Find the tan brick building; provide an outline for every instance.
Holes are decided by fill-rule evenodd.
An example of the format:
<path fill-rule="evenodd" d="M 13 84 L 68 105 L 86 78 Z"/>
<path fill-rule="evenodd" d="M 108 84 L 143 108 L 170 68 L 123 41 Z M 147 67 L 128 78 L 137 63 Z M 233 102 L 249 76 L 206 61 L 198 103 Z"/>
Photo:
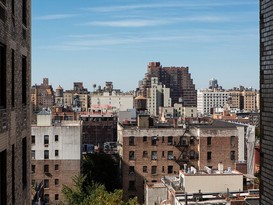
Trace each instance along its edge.
<path fill-rule="evenodd" d="M 14 1 L 0 0 L 0 205 L 22 204 L 27 205 L 31 204 L 30 197 L 31 190 L 30 175 L 30 100 L 31 66 L 31 25 L 30 21 L 31 17 L 31 0 Z"/>
<path fill-rule="evenodd" d="M 178 174 L 179 170 L 184 168 L 184 164 L 191 165 L 198 169 L 203 169 L 205 165 L 213 168 L 217 168 L 219 162 L 223 163 L 226 170 L 228 167 L 235 168 L 235 161 L 242 157 L 244 150 L 243 142 L 240 141 L 244 135 L 236 125 L 224 122 L 216 121 L 209 124 L 201 124 L 191 125 L 187 128 L 178 127 L 170 124 L 148 123 L 152 120 L 146 115 L 138 117 L 138 126 L 129 126 L 129 124 L 118 124 L 118 133 L 119 153 L 121 157 L 122 169 L 122 185 L 124 192 L 124 198 L 127 199 L 134 196 L 138 196 L 139 202 L 144 203 L 144 184 L 159 182 L 164 175 Z"/>

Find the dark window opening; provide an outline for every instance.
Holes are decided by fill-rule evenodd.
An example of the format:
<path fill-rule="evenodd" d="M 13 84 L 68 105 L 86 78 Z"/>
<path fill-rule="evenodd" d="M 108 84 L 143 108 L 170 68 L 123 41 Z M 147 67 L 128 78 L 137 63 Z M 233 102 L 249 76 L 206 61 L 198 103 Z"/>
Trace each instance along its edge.
<path fill-rule="evenodd" d="M 22 0 L 22 22 L 26 27 L 27 25 L 27 0 Z"/>
<path fill-rule="evenodd" d="M 15 105 L 15 52 L 12 48 L 12 58 L 11 63 L 12 61 L 11 70 L 11 90 L 12 100 L 11 98 L 12 102 L 12 107 L 16 106 Z"/>
<path fill-rule="evenodd" d="M 44 159 L 49 159 L 49 150 L 44 150 Z"/>
<path fill-rule="evenodd" d="M 44 135 L 44 144 L 47 145 L 49 144 L 49 135 Z"/>
<path fill-rule="evenodd" d="M 143 142 L 147 142 L 147 136 L 143 136 Z"/>
<path fill-rule="evenodd" d="M 6 46 L 2 44 L 0 44 L 0 109 L 2 109 L 6 108 Z"/>
<path fill-rule="evenodd" d="M 57 135 L 55 135 L 55 142 L 59 141 L 59 136 Z"/>
<path fill-rule="evenodd" d="M 211 160 L 212 158 L 212 153 L 211 152 L 207 152 L 207 160 Z"/>
<path fill-rule="evenodd" d="M 231 160 L 235 160 L 235 151 L 231 151 L 230 154 L 230 158 Z"/>
<path fill-rule="evenodd" d="M 44 165 L 44 173 L 49 173 L 49 165 Z"/>
<path fill-rule="evenodd" d="M 134 151 L 130 151 L 129 154 L 129 160 L 135 160 L 135 156 Z"/>
<path fill-rule="evenodd" d="M 0 152 L 0 165 L 1 163 L 0 170 L 0 205 L 6 205 L 7 203 L 7 192 L 6 194 L 7 186 L 7 180 L 6 171 L 7 173 L 6 166 L 7 165 L 6 158 L 6 150 Z"/>
<path fill-rule="evenodd" d="M 207 145 L 210 146 L 212 141 L 212 138 L 211 137 L 207 137 Z"/>
<path fill-rule="evenodd" d="M 25 136 L 22 140 L 22 180 L 23 188 L 24 190 L 27 186 L 27 140 Z"/>
<path fill-rule="evenodd" d="M 157 172 L 157 166 L 152 166 L 151 173 L 152 174 L 156 174 Z"/>
<path fill-rule="evenodd" d="M 134 146 L 135 144 L 135 138 L 136 137 L 132 136 L 130 137 L 129 138 L 129 146 Z"/>
<path fill-rule="evenodd" d="M 173 166 L 168 166 L 168 174 L 172 174 L 173 172 Z"/>
<path fill-rule="evenodd" d="M 22 56 L 22 101 L 23 105 L 26 105 L 27 103 L 27 60 L 26 56 Z"/>
<path fill-rule="evenodd" d="M 134 166 L 129 166 L 129 174 L 133 174 L 134 172 Z"/>
<path fill-rule="evenodd" d="M 173 143 L 173 137 L 172 136 L 168 136 L 168 145 L 172 145 Z"/>

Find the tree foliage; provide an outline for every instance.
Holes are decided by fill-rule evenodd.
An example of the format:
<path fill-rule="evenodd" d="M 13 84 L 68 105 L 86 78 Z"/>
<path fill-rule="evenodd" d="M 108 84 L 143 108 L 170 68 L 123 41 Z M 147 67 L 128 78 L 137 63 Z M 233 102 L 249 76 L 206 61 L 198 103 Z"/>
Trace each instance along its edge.
<path fill-rule="evenodd" d="M 137 198 L 132 199 L 125 203 L 122 199 L 123 191 L 121 190 L 114 190 L 114 192 L 108 192 L 105 187 L 104 185 L 101 185 L 93 182 L 87 187 L 84 186 L 84 182 L 87 178 L 82 176 L 78 176 L 73 178 L 74 184 L 76 185 L 72 188 L 65 185 L 62 191 L 66 200 L 65 204 L 70 205 L 138 205 Z"/>
<path fill-rule="evenodd" d="M 83 185 L 87 186 L 89 185 L 88 183 L 92 181 L 99 184 L 103 184 L 105 187 L 107 191 L 113 191 L 119 187 L 118 164 L 111 156 L 104 153 L 94 153 L 96 154 L 86 155 L 83 159 L 82 172 L 86 177 L 85 184 Z"/>

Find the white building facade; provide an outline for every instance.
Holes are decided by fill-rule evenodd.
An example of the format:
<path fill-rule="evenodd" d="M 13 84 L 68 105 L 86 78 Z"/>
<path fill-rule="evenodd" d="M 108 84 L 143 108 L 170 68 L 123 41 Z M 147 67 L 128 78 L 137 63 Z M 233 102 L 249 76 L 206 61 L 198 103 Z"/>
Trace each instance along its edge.
<path fill-rule="evenodd" d="M 147 88 L 147 96 L 148 94 L 147 101 L 147 109 L 150 114 L 155 116 L 159 115 L 159 107 L 171 107 L 170 88 L 166 88 L 165 85 L 159 84 L 158 78 L 156 77 L 152 77 L 151 80 L 151 88 Z"/>
<path fill-rule="evenodd" d="M 228 92 L 224 91 L 212 90 L 198 90 L 197 93 L 197 110 L 198 114 L 200 114 L 206 116 L 211 114 L 211 109 L 216 108 L 223 107 L 227 102 L 228 96 L 229 96 Z"/>
<path fill-rule="evenodd" d="M 105 92 L 97 94 L 98 93 L 92 93 L 91 96 L 91 106 L 98 105 L 110 105 L 114 108 L 119 111 L 126 111 L 129 109 L 133 109 L 134 101 L 134 96 L 131 94 L 117 93 L 114 91 L 110 92 Z"/>
<path fill-rule="evenodd" d="M 63 200 L 62 192 L 63 184 L 69 186 L 73 185 L 72 177 L 80 173 L 81 155 L 81 142 L 82 128 L 81 121 L 63 121 L 59 123 L 52 124 L 51 116 L 50 112 L 44 110 L 37 115 L 37 124 L 33 125 L 31 129 L 32 157 L 31 163 L 32 171 L 32 183 L 34 186 L 42 183 L 44 188 L 44 199 L 46 204 L 57 204 Z"/>

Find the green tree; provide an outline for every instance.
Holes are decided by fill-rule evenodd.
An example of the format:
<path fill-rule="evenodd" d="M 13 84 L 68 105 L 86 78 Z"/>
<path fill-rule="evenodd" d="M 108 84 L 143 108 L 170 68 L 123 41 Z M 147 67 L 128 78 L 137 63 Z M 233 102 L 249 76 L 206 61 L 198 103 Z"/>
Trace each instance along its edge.
<path fill-rule="evenodd" d="M 85 184 L 83 185 L 87 186 L 89 185 L 88 183 L 92 181 L 99 184 L 103 184 L 105 187 L 107 191 L 113 191 L 118 188 L 120 188 L 119 184 L 118 163 L 119 162 L 115 161 L 113 157 L 104 153 L 94 153 L 96 154 L 92 154 L 84 156 L 83 161 L 82 170 L 82 174 L 86 176 Z"/>
<path fill-rule="evenodd" d="M 65 185 L 62 191 L 66 200 L 67 201 L 63 204 L 72 205 L 138 205 L 137 198 L 131 199 L 127 202 L 122 201 L 123 190 L 114 190 L 114 192 L 108 192 L 105 187 L 106 186 L 98 184 L 92 182 L 88 187 L 84 187 L 84 182 L 86 179 L 86 177 L 78 176 L 73 178 L 74 184 L 76 185 L 72 188 Z"/>

